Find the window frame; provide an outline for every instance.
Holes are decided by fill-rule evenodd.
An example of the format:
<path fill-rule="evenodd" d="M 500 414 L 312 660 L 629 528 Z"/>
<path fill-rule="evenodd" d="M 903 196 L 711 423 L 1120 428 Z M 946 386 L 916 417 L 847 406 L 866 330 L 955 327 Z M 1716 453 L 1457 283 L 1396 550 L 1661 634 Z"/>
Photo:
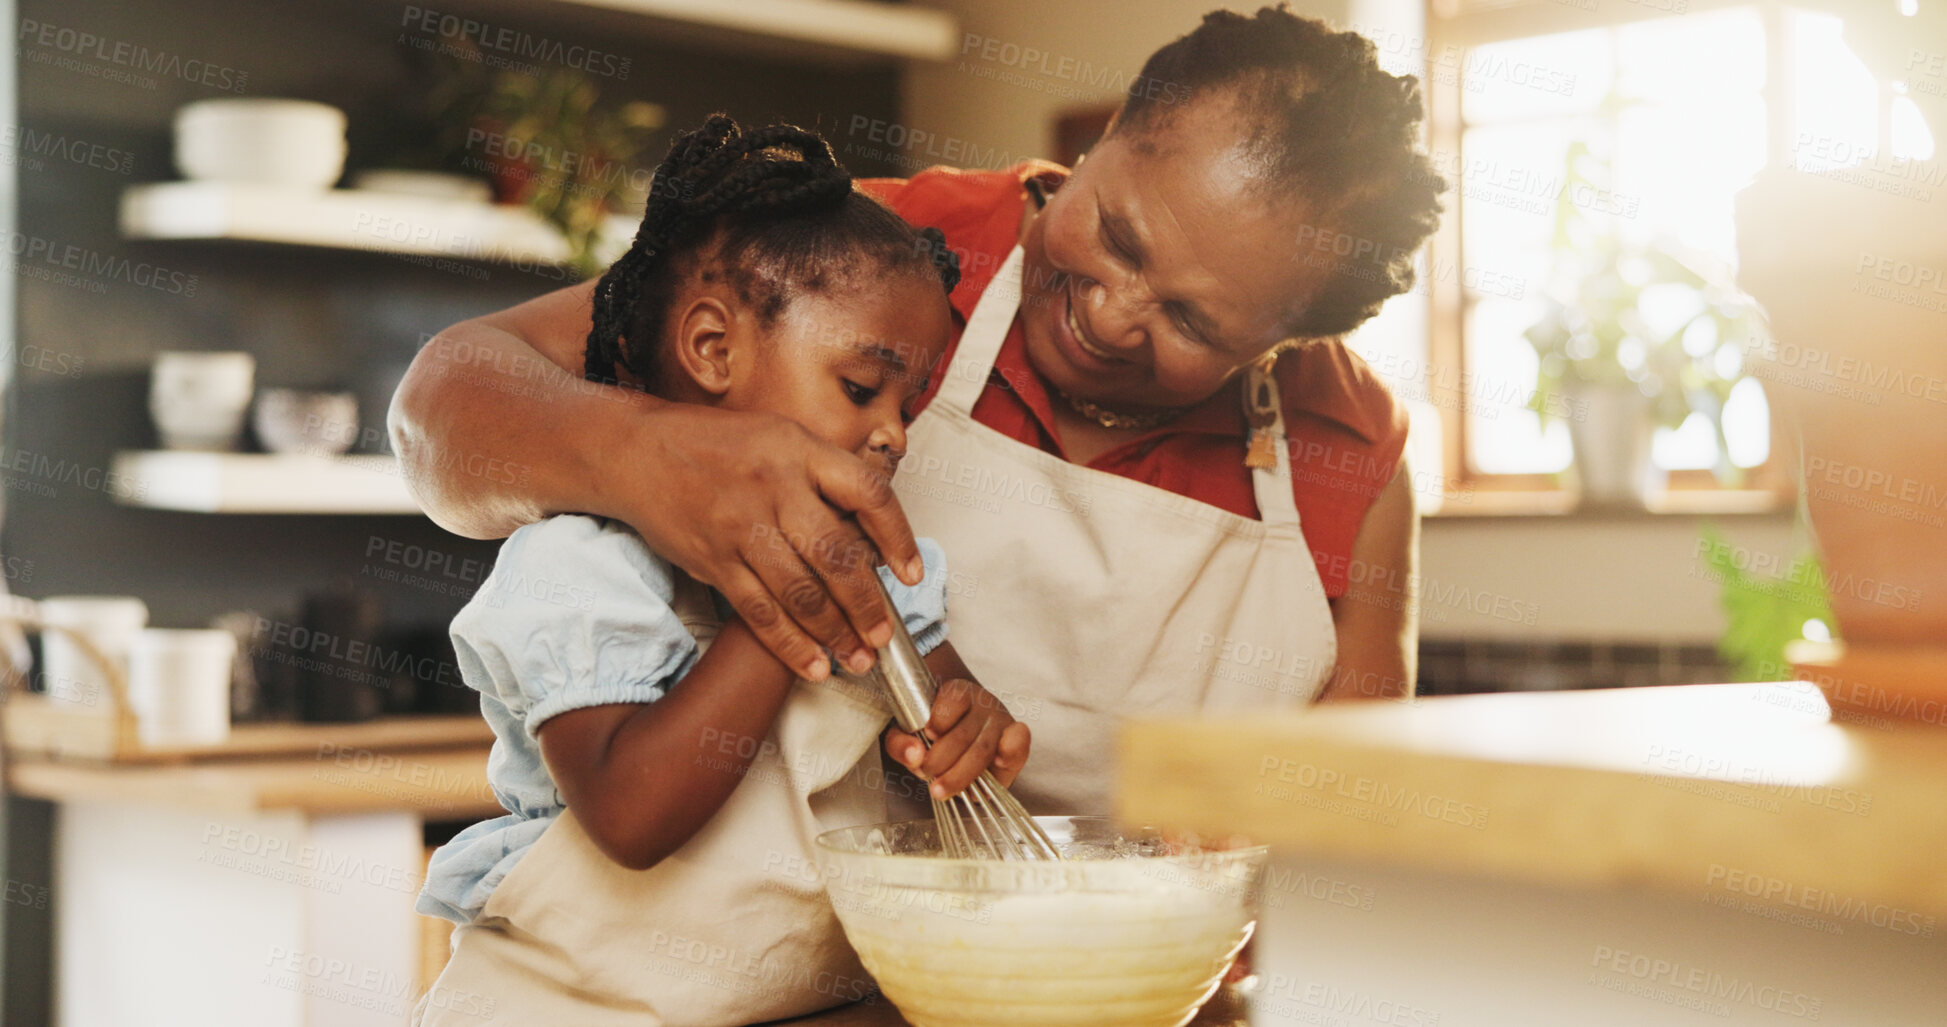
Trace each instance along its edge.
<path fill-rule="evenodd" d="M 1654 0 L 1648 3 L 1605 4 L 1593 11 L 1550 0 L 1426 0 L 1425 18 L 1428 53 L 1467 53 L 1479 45 L 1594 28 L 1609 28 L 1696 12 L 1756 8 L 1766 35 L 1766 81 L 1761 91 L 1766 111 L 1766 168 L 1789 166 L 1794 111 L 1789 59 L 1792 4 L 1779 0 Z M 1499 495 L 1511 501 L 1461 505 L 1452 512 L 1562 512 L 1575 494 L 1552 473 L 1492 473 L 1475 470 L 1468 457 L 1470 428 L 1468 396 L 1457 384 L 1468 370 L 1466 322 L 1470 307 L 1462 276 L 1456 275 L 1429 283 L 1427 363 L 1461 371 L 1429 386 L 1429 399 L 1440 417 L 1443 469 L 1452 491 L 1474 497 Z M 1770 425 L 1771 447 L 1764 463 L 1745 470 L 1742 485 L 1723 485 L 1709 469 L 1668 470 L 1664 505 L 1673 512 L 1789 509 L 1796 494 L 1787 456 L 1795 445 L 1773 410 Z M 1421 75 L 1428 106 L 1428 145 L 1434 152 L 1452 154 L 1465 167 L 1460 140 L 1467 126 L 1461 115 L 1463 76 Z M 1450 181 L 1445 215 L 1428 245 L 1429 267 L 1464 267 L 1463 208 L 1458 182 Z M 1887 83 L 1879 83 L 1882 135 L 1891 93 Z M 1658 3 L 1684 5 L 1677 15 L 1657 7 Z"/>

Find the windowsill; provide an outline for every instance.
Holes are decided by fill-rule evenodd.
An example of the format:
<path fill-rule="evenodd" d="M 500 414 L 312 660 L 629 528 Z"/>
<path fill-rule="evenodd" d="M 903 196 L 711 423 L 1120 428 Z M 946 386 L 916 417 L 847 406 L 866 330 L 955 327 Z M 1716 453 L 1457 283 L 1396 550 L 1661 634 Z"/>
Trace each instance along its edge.
<path fill-rule="evenodd" d="M 1768 490 L 1740 489 L 1687 489 L 1667 491 L 1652 500 L 1647 507 L 1619 505 L 1582 506 L 1574 492 L 1557 490 L 1495 491 L 1480 490 L 1451 494 L 1444 498 L 1439 510 L 1423 515 L 1431 519 L 1523 518 L 1546 517 L 1603 520 L 1632 520 L 1674 516 L 1790 516 L 1796 507 L 1793 497 Z"/>

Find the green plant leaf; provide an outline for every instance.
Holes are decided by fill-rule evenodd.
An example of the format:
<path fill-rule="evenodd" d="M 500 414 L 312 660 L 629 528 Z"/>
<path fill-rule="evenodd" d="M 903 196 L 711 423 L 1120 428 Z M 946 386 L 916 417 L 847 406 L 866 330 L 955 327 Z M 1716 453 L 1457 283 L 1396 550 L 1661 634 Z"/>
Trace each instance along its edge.
<path fill-rule="evenodd" d="M 1818 619 L 1837 635 L 1826 582 L 1819 558 L 1808 552 L 1794 559 L 1781 577 L 1755 575 L 1737 565 L 1746 550 L 1731 544 L 1715 526 L 1706 524 L 1701 532 L 1705 550 L 1701 556 L 1705 577 L 1720 583 L 1720 604 L 1726 616 L 1726 628 L 1717 648 L 1739 681 L 1777 680 L 1788 674 L 1784 653 L 1788 644 L 1804 637 L 1804 625 Z"/>

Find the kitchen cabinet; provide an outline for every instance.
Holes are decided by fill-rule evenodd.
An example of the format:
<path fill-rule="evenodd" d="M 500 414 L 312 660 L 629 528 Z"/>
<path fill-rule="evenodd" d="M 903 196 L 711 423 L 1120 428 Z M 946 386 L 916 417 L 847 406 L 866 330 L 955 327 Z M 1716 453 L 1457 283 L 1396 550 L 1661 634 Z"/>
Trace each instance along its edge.
<path fill-rule="evenodd" d="M 502 812 L 486 784 L 484 743 L 391 751 L 359 744 L 364 734 L 385 742 L 382 723 L 356 728 L 308 753 L 170 765 L 27 761 L 9 767 L 9 786 L 19 794 L 56 802 L 56 1022 L 63 1027 L 100 1027 L 241 1024 L 264 1027 L 401 1027 L 439 962 L 425 946 L 444 946 L 444 936 L 411 910 L 424 867 L 423 821 L 482 818 Z M 789 1021 L 807 1027 L 905 1027 L 895 1008 L 881 999 Z M 1228 988 L 1214 997 L 1192 1027 L 1244 1027 L 1242 997 Z"/>
<path fill-rule="evenodd" d="M 1947 883 L 1942 852 L 1947 840 L 1947 733 L 1920 723 L 1835 724 L 1820 692 L 1802 682 L 1448 697 L 1317 709 L 1300 715 L 1138 721 L 1123 736 L 1118 813 L 1128 819 L 1211 834 L 1243 833 L 1274 848 L 1263 891 L 1252 1022 L 1261 1026 L 1306 1023 L 1669 1025 L 1822 1022 L 1896 1027 L 1939 1023 L 1947 1002 Z"/>
<path fill-rule="evenodd" d="M 485 781 L 487 743 L 477 740 L 440 748 L 386 748 L 382 723 L 340 727 L 336 741 L 318 742 L 302 753 L 160 765 L 15 760 L 7 770 L 13 793 L 54 802 L 54 1003 L 59 1027 L 104 1027 L 233 1024 L 274 1027 L 403 1027 L 422 987 L 426 922 L 412 910 L 425 868 L 424 822 L 477 819 L 502 812 Z"/>

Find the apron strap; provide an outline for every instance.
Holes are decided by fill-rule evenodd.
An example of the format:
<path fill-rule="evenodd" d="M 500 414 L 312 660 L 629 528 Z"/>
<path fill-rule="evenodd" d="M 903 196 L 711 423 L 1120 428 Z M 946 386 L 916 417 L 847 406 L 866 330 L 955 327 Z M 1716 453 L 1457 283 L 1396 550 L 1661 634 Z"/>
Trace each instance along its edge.
<path fill-rule="evenodd" d="M 1269 427 L 1277 464 L 1270 468 L 1256 468 L 1252 470 L 1253 488 L 1261 520 L 1267 525 L 1289 525 L 1299 528 L 1300 520 L 1295 498 L 1293 474 L 1280 394 L 1274 374 L 1265 374 L 1254 365 L 1246 370 L 1250 389 L 1268 389 L 1269 404 L 1273 412 L 1273 422 Z"/>
<path fill-rule="evenodd" d="M 943 405 L 959 412 L 969 414 L 985 386 L 1020 303 L 1024 249 L 1017 244 L 986 287 L 968 320 L 945 374 L 945 380 L 932 401 L 932 405 Z"/>

